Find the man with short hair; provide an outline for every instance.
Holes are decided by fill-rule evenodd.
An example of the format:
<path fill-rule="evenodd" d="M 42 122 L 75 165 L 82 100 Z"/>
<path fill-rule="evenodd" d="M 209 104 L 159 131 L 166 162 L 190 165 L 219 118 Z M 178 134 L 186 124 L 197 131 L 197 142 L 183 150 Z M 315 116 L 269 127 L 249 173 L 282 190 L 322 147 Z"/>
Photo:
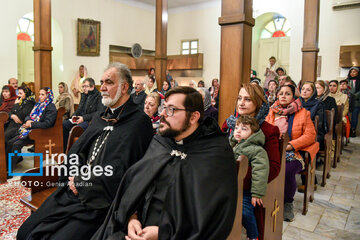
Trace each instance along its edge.
<path fill-rule="evenodd" d="M 344 80 L 340 80 L 340 89 L 342 93 L 347 95 L 348 96 L 349 104 L 349 112 L 351 113 L 353 111 L 355 104 L 355 97 L 353 93 L 351 93 L 350 89 L 351 89 L 349 85 L 348 87 L 348 80 L 346 79 L 342 79 Z"/>
<path fill-rule="evenodd" d="M 144 86 L 144 80 L 142 79 L 139 79 L 135 80 L 135 86 L 134 88 L 135 92 L 131 94 L 131 96 L 133 99 L 134 103 L 139 105 L 139 108 L 144 109 L 144 104 L 147 94 L 145 93 Z"/>
<path fill-rule="evenodd" d="M 16 95 L 18 95 L 18 80 L 15 78 L 11 78 L 8 80 L 8 84 L 12 86 L 16 91 Z"/>
<path fill-rule="evenodd" d="M 211 118 L 203 119 L 204 108 L 201 95 L 194 88 L 182 86 L 171 89 L 165 96 L 164 109 L 161 113 L 159 135 L 155 135 L 144 157 L 127 171 L 120 185 L 115 199 L 102 226 L 92 238 L 93 240 L 112 239 L 195 239 L 226 239 L 232 228 L 236 210 L 237 196 L 237 174 L 235 160 L 227 138 L 220 130 L 216 121 Z"/>
<path fill-rule="evenodd" d="M 86 78 L 83 83 L 82 86 L 83 93 L 81 93 L 81 98 L 80 103 L 77 109 L 73 114 L 71 118 L 63 121 L 63 142 L 64 152 L 66 151 L 69 133 L 72 128 L 77 125 L 86 130 L 95 112 L 100 111 L 104 111 L 105 108 L 101 101 L 101 93 L 96 89 L 95 85 L 95 81 L 91 78 Z"/>
<path fill-rule="evenodd" d="M 108 107 L 105 111 L 96 113 L 92 118 L 92 122 L 88 128 L 74 144 L 70 150 L 67 158 L 79 157 L 79 163 L 67 164 L 66 169 L 73 169 L 79 167 L 81 171 L 77 174 L 70 171 L 59 178 L 60 187 L 43 203 L 41 207 L 28 218 L 18 231 L 17 239 L 49 239 L 53 240 L 90 239 L 103 222 L 107 212 L 114 198 L 121 179 L 128 168 L 142 158 L 153 136 L 152 124 L 148 116 L 135 105 L 129 95 L 129 88 L 132 84 L 131 72 L 125 65 L 118 63 L 112 63 L 106 69 L 101 79 L 102 102 Z M 100 170 L 104 170 L 103 175 Z"/>

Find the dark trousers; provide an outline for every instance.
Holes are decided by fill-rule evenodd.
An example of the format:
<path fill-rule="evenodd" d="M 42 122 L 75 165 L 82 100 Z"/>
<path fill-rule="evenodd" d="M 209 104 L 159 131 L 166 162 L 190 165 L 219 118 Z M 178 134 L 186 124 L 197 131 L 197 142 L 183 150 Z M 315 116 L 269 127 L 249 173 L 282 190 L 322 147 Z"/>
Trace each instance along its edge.
<path fill-rule="evenodd" d="M 291 161 L 286 161 L 285 183 L 284 202 L 287 203 L 291 203 L 293 202 L 295 193 L 297 188 L 296 179 L 295 175 L 301 171 L 302 171 L 302 165 L 299 160 L 295 160 Z"/>
<path fill-rule="evenodd" d="M 351 129 L 352 129 L 356 130 L 358 122 L 358 118 L 360 111 L 360 107 L 354 107 L 351 118 Z"/>
<path fill-rule="evenodd" d="M 73 128 L 71 127 L 78 126 L 76 125 L 78 124 L 73 124 L 68 120 L 64 120 L 63 123 L 63 142 L 64 152 L 66 151 L 68 139 L 70 130 Z M 79 126 L 85 130 L 88 126 L 90 124 L 86 121 L 83 122 L 79 124 L 78 125 Z"/>
<path fill-rule="evenodd" d="M 21 153 L 21 149 L 28 144 L 32 144 L 35 142 L 32 140 L 28 138 L 30 137 L 26 136 L 26 137 L 22 139 L 18 139 L 19 134 L 11 139 L 5 144 L 6 146 L 6 157 L 8 161 L 8 153 L 14 153 L 14 151 L 18 151 L 16 152 Z M 16 154 L 14 154 L 16 155 L 11 157 L 11 160 L 12 170 L 16 164 L 22 160 L 22 157 L 21 157 Z M 7 160 L 7 164 L 8 162 Z"/>
<path fill-rule="evenodd" d="M 258 238 L 258 234 L 256 220 L 254 212 L 254 207 L 251 202 L 252 196 L 251 197 L 251 192 L 247 191 L 244 191 L 243 196 L 243 207 L 242 220 L 242 224 L 245 228 L 247 233 L 247 237 L 251 239 L 255 239 Z"/>

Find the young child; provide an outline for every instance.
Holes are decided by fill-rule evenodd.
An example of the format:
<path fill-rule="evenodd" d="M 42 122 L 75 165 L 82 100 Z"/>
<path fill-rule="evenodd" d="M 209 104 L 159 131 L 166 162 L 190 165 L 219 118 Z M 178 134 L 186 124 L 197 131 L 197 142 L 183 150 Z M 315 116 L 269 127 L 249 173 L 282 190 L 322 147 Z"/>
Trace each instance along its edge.
<path fill-rule="evenodd" d="M 269 172 L 269 162 L 267 153 L 263 148 L 265 141 L 265 137 L 255 118 L 250 116 L 240 116 L 237 120 L 233 136 L 230 139 L 230 143 L 233 149 L 236 160 L 241 155 L 245 155 L 248 159 L 250 165 L 252 169 L 251 192 L 247 190 L 244 190 L 243 197 L 243 214 L 242 223 L 246 230 L 248 239 L 257 239 L 258 237 L 257 225 L 254 213 L 254 208 L 257 204 L 261 206 L 262 202 L 261 198 L 265 196 Z"/>

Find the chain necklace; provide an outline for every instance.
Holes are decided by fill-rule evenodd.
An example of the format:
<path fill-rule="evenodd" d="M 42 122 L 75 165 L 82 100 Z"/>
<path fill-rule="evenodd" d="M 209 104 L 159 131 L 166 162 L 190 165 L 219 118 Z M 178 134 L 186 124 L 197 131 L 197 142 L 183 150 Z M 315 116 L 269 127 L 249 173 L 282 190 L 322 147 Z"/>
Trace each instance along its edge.
<path fill-rule="evenodd" d="M 99 152 L 102 148 L 108 137 L 113 130 L 115 128 L 112 126 L 108 126 L 104 127 L 103 131 L 107 132 L 104 138 L 98 147 L 99 140 L 101 137 L 101 133 L 100 135 L 96 140 L 93 151 L 92 151 L 90 159 L 87 162 L 88 167 L 89 165 L 89 169 L 92 165 L 92 164 Z M 117 118 L 113 119 L 107 119 L 103 117 L 101 117 L 101 119 L 106 121 L 109 124 L 116 124 L 125 107 L 125 103 L 118 115 Z M 108 110 L 107 108 L 106 111 Z"/>

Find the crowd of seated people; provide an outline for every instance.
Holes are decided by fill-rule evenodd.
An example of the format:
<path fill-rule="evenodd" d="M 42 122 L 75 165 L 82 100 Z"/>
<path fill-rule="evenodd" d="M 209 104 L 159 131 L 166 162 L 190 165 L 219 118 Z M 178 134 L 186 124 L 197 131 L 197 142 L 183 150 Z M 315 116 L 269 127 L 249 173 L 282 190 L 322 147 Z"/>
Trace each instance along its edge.
<path fill-rule="evenodd" d="M 289 142 L 286 148 L 285 191 L 284 196 L 284 221 L 294 221 L 293 201 L 297 187 L 295 175 L 304 170 L 304 152 L 308 152 L 312 161 L 318 159 L 317 152 L 324 149 L 324 136 L 329 131 L 326 121 L 326 110 L 335 109 L 335 120 L 338 105 L 344 105 L 343 121 L 348 127 L 348 135 L 355 136 L 359 107 L 360 85 L 359 68 L 351 68 L 348 79 L 325 81 L 309 82 L 302 80 L 298 85 L 288 76 L 283 68 L 274 69 L 277 60 L 271 59 L 267 74 L 266 90 L 261 85 L 261 80 L 253 78 L 251 82 L 241 85 L 234 107 L 234 114 L 230 115 L 221 126 L 221 131 L 227 134 L 226 146 L 232 155 L 230 143 L 236 156 L 244 154 L 249 158 L 249 167 L 244 182 L 243 223 L 247 230 L 249 239 L 257 239 L 263 230 L 265 210 L 262 206 L 262 198 L 266 195 L 266 186 L 260 184 L 265 190 L 258 190 L 259 182 L 270 182 L 278 176 L 281 164 L 279 146 L 279 140 L 283 134 L 289 134 Z M 9 112 L 9 120 L 5 125 L 6 153 L 20 151 L 23 146 L 31 142 L 28 136 L 31 129 L 52 127 L 56 118 L 57 109 L 64 107 L 66 112 L 63 118 L 63 137 L 65 151 L 69 133 L 72 127 L 78 125 L 86 130 L 93 121 L 97 123 L 113 115 L 126 104 L 114 109 L 116 99 L 131 101 L 147 118 L 152 125 L 152 132 L 155 136 L 149 147 L 155 150 L 149 153 L 149 158 L 164 158 L 156 150 L 159 146 L 176 149 L 173 156 L 186 157 L 181 151 L 195 147 L 202 141 L 200 136 L 208 134 L 216 139 L 224 135 L 219 133 L 220 129 L 214 126 L 218 119 L 218 115 L 220 84 L 218 79 L 213 79 L 210 89 L 205 88 L 205 82 L 189 81 L 189 87 L 176 87 L 176 81 L 168 74 L 161 91 L 156 90 L 155 69 L 151 69 L 144 79 L 135 81 L 133 94 L 124 95 L 119 91 L 131 92 L 132 82 L 126 90 L 120 88 L 101 87 L 101 93 L 95 88 L 95 81 L 91 78 L 86 78 L 80 83 L 82 91 L 78 92 L 81 98 L 78 108 L 74 111 L 74 101 L 66 83 L 62 82 L 58 85 L 59 95 L 55 102 L 51 89 L 43 87 L 39 93 L 39 100 L 36 104 L 32 92 L 25 86 L 17 88 L 18 94 L 13 86 L 7 85 L 2 88 L 0 110 Z M 140 181 L 153 183 L 137 193 L 142 206 L 128 202 L 131 197 L 127 191 L 129 187 L 137 187 L 137 183 L 132 181 L 143 171 L 140 164 L 131 169 L 133 162 L 125 167 L 130 169 L 130 173 L 126 176 L 127 182 L 121 184 L 115 200 L 94 239 L 105 239 L 110 230 L 120 223 L 119 233 L 110 233 L 116 236 L 140 236 L 148 233 L 147 227 L 162 224 L 172 216 L 174 208 L 160 219 L 142 218 L 138 211 L 148 211 L 148 207 L 156 209 L 148 212 L 151 217 L 159 215 L 159 208 L 164 202 L 165 193 L 156 189 L 173 184 L 165 179 L 170 177 L 169 172 L 175 169 L 180 171 L 178 177 L 183 176 L 186 166 L 173 166 L 171 162 L 164 162 L 164 168 L 157 166 L 162 175 L 154 176 L 155 182 L 145 178 Z M 265 150 L 260 152 L 267 157 L 259 157 L 238 147 L 248 145 Z M 102 85 L 111 86 L 114 77 L 112 72 L 104 72 Z M 118 209 L 126 209 L 130 215 L 122 216 L 114 220 Z M 12 161 L 12 167 L 22 160 L 16 156 Z M 176 119 L 184 115 L 184 123 L 180 124 Z M 146 169 L 150 160 L 140 161 Z M 314 127 L 316 116 L 318 120 L 318 129 Z M 159 235 L 159 228 L 150 228 Z M 152 196 L 155 200 L 146 199 L 146 195 Z M 146 148 L 141 150 L 147 157 Z M 106 142 L 107 136 L 99 138 Z M 114 124 L 120 121 L 117 115 Z M 193 110 L 191 104 L 195 104 L 197 108 Z M 97 142 L 91 147 L 97 149 Z M 72 188 L 76 197 L 78 192 Z M 184 101 L 189 97 L 192 102 Z M 219 141 L 219 145 L 224 144 L 223 140 Z M 141 226 L 143 222 L 150 226 Z M 193 142 L 194 146 L 186 145 Z"/>

